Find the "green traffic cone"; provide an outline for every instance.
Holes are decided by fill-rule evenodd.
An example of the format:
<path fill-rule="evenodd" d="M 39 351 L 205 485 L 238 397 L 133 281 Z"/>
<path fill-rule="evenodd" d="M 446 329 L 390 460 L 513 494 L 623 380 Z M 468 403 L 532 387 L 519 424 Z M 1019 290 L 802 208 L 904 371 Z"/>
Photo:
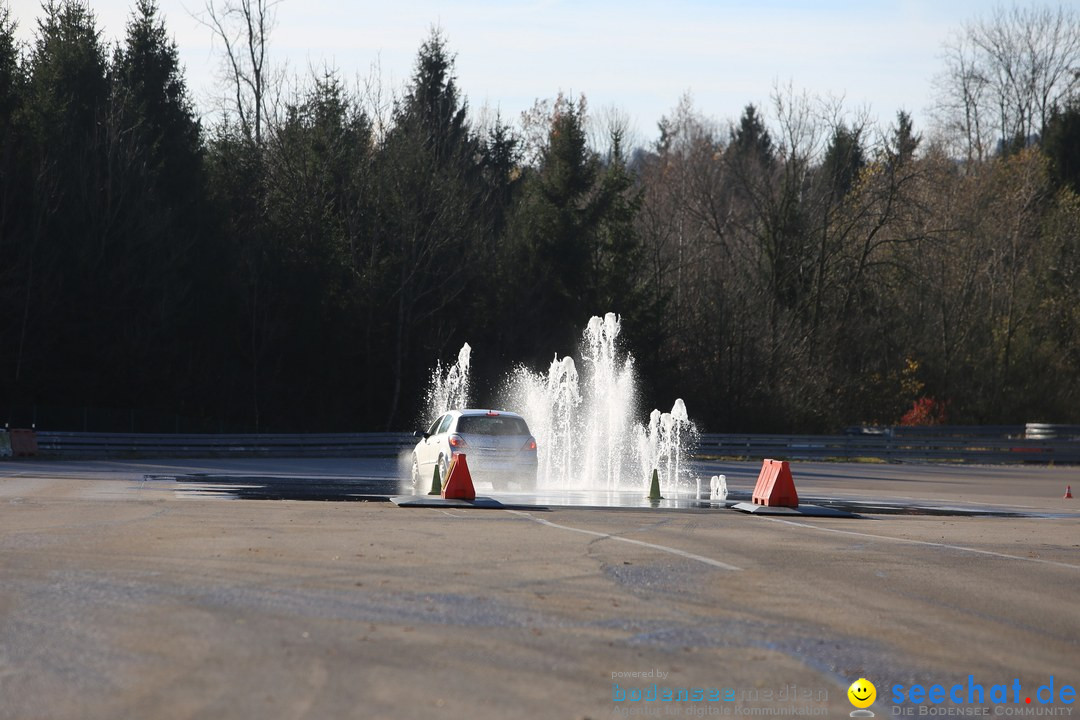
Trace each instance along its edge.
<path fill-rule="evenodd" d="M 442 485 L 438 465 L 436 464 L 433 471 L 432 485 L 428 495 L 441 495 L 442 489 Z"/>
<path fill-rule="evenodd" d="M 658 470 L 654 468 L 652 475 L 649 497 L 650 500 L 657 500 L 664 499 L 660 492 Z"/>

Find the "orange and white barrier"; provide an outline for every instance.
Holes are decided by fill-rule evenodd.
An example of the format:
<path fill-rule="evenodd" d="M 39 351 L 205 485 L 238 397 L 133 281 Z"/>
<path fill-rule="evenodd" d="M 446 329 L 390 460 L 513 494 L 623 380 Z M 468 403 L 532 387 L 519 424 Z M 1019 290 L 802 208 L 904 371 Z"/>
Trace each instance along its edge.
<path fill-rule="evenodd" d="M 8 433 L 10 440 L 10 445 L 12 453 L 15 457 L 23 457 L 36 456 L 38 453 L 38 447 L 35 430 L 31 429 L 11 429 Z"/>
<path fill-rule="evenodd" d="M 780 461 L 765 459 L 758 477 L 752 497 L 752 503 L 763 506 L 799 508 L 799 501 L 788 461 Z"/>

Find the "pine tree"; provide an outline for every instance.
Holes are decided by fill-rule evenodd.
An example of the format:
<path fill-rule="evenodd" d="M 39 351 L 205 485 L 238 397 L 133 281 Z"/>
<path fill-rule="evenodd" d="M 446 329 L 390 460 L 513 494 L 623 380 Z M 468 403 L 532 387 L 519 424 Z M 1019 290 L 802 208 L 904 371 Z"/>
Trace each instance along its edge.
<path fill-rule="evenodd" d="M 82 401 L 108 392 L 112 379 L 102 375 L 101 368 L 115 345 L 102 335 L 104 318 L 114 313 L 108 270 L 114 248 L 112 226 L 115 199 L 107 194 L 109 131 L 107 116 L 109 97 L 106 57 L 95 18 L 84 3 L 70 0 L 46 3 L 29 57 L 29 75 L 23 117 L 26 126 L 29 162 L 33 180 L 27 196 L 32 198 L 32 223 L 28 229 L 34 269 L 24 279 L 28 307 L 33 308 L 23 321 L 25 341 L 21 364 L 39 374 L 40 384 L 59 397 L 69 392 Z"/>
<path fill-rule="evenodd" d="M 897 125 L 891 129 L 887 143 L 886 152 L 891 168 L 911 162 L 923 136 L 914 134 L 914 127 L 911 115 L 901 109 L 897 114 Z"/>
<path fill-rule="evenodd" d="M 113 64 L 114 85 L 113 90 L 120 105 L 124 129 L 137 134 L 155 185 L 161 189 L 161 195 L 177 203 L 192 199 L 191 194 L 199 189 L 201 160 L 200 127 L 188 94 L 175 42 L 168 38 L 164 21 L 160 18 L 155 0 L 137 0 L 135 9 L 127 25 L 125 44 L 119 49 Z"/>
<path fill-rule="evenodd" d="M 158 368 L 175 379 L 164 387 L 142 372 L 128 379 L 128 391 L 145 401 L 169 406 L 188 402 L 188 370 L 192 342 L 179 340 L 183 328 L 198 324 L 196 280 L 208 274 L 202 252 L 208 240 L 203 210 L 206 199 L 200 126 L 189 98 L 175 42 L 170 40 L 154 0 L 138 0 L 126 27 L 124 43 L 116 48 L 110 70 L 110 100 L 108 122 L 113 127 L 109 149 L 111 165 L 123 170 L 110 176 L 111 193 L 128 201 L 116 210 L 125 248 L 114 269 L 127 306 L 125 336 L 132 339 L 124 350 L 125 361 Z M 145 379 L 147 386 L 136 387 L 135 379 Z"/>
<path fill-rule="evenodd" d="M 467 106 L 459 97 L 453 70 L 454 60 L 440 31 L 434 30 L 420 49 L 408 92 L 395 109 L 393 126 L 380 149 L 375 186 L 377 208 L 376 241 L 389 268 L 384 296 L 388 301 L 383 314 L 389 321 L 390 366 L 385 370 L 393 380 L 387 423 L 394 423 L 401 408 L 405 377 L 418 377 L 427 370 L 414 342 L 423 350 L 437 352 L 436 339 L 447 336 L 457 324 L 452 309 L 460 300 L 475 273 L 474 257 L 488 227 L 480 211 L 485 198 L 479 145 L 467 122 Z"/>
<path fill-rule="evenodd" d="M 1080 194 L 1080 99 L 1062 109 L 1057 109 L 1052 113 L 1042 145 L 1043 151 L 1050 160 L 1051 176 L 1057 186 L 1071 188 L 1074 193 Z"/>
<path fill-rule="evenodd" d="M 833 135 L 827 148 L 822 167 L 825 179 L 835 197 L 842 197 L 849 192 L 857 178 L 859 173 L 867 163 L 859 134 L 841 123 L 834 128 Z"/>
<path fill-rule="evenodd" d="M 732 150 L 740 157 L 755 162 L 764 168 L 770 167 L 774 159 L 774 149 L 773 142 L 754 104 L 749 104 L 745 108 L 738 125 L 732 132 L 731 143 Z"/>
<path fill-rule="evenodd" d="M 25 85 L 15 33 L 16 26 L 6 2 L 0 0 L 0 259 L 0 306 L 7 311 L 0 314 L 0 397 L 7 397 L 9 402 L 22 401 L 17 387 L 21 372 L 20 356 L 23 350 L 27 294 L 31 289 L 26 282 L 32 271 L 32 238 L 28 230 L 32 215 L 26 192 L 32 177 L 27 164 L 26 139 L 21 120 Z M 0 417 L 0 423 L 13 419 Z"/>

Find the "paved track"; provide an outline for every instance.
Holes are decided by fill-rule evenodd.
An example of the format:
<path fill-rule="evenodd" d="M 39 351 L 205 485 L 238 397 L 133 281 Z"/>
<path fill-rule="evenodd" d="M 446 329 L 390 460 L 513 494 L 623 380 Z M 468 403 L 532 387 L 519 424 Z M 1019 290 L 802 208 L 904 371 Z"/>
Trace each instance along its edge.
<path fill-rule="evenodd" d="M 382 502 L 229 501 L 197 494 L 167 477 L 191 473 L 245 476 L 329 477 L 366 488 L 393 485 L 394 463 L 321 460 L 223 460 L 170 462 L 0 463 L 0 718 L 67 718 L 612 717 L 625 710 L 691 717 L 756 708 L 783 717 L 795 710 L 847 717 L 846 685 L 862 676 L 878 685 L 877 716 L 893 715 L 888 689 L 894 684 L 966 682 L 970 674 L 988 686 L 1019 679 L 1026 690 L 1047 683 L 1080 685 L 1080 506 L 1060 498 L 1067 482 L 1080 487 L 1076 468 L 795 464 L 795 478 L 801 495 L 1023 509 L 1043 518 L 871 515 L 861 519 L 769 519 L 720 510 L 554 508 L 508 511 L 405 509 Z M 732 688 L 735 703 L 613 703 L 617 693 L 656 683 L 661 687 Z M 725 472 L 734 491 L 749 492 L 758 469 L 749 463 L 702 467 L 702 473 Z"/>

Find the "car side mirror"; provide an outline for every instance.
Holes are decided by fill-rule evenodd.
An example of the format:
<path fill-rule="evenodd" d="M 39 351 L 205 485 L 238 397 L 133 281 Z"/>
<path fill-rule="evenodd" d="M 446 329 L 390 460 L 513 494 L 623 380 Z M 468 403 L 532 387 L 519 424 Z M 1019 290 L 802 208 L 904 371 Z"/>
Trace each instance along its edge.
<path fill-rule="evenodd" d="M 419 431 L 414 431 L 413 436 L 415 438 L 421 438 L 426 439 L 430 436 L 425 432 Z"/>

